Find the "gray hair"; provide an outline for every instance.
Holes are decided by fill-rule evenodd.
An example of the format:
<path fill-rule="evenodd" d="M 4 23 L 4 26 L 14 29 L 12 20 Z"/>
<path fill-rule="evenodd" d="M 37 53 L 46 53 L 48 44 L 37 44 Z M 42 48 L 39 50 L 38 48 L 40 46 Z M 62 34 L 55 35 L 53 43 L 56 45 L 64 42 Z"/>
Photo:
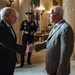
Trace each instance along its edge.
<path fill-rule="evenodd" d="M 60 15 L 61 16 L 63 17 L 63 11 L 62 7 L 58 5 L 59 6 L 54 6 L 51 8 L 55 14 L 56 13 L 58 12 Z"/>
<path fill-rule="evenodd" d="M 18 14 L 16 10 L 14 8 L 10 7 L 5 7 L 1 9 L 1 19 L 5 19 L 3 18 L 9 15 L 13 14 L 13 12 L 16 12 L 16 16 L 17 18 Z"/>

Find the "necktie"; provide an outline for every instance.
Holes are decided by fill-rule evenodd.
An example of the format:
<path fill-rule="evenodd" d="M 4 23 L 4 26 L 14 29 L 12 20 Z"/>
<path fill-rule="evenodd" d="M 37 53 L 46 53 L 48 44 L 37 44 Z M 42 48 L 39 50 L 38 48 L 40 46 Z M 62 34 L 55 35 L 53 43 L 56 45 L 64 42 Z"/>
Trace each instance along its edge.
<path fill-rule="evenodd" d="M 54 31 L 57 27 L 57 25 L 55 25 L 50 32 L 49 37 L 48 35 L 48 39 L 54 32 Z"/>
<path fill-rule="evenodd" d="M 14 32 L 13 31 L 12 26 L 9 26 L 9 28 L 14 38 L 15 38 Z"/>
<path fill-rule="evenodd" d="M 57 25 L 55 25 L 51 31 L 51 34 L 54 32 L 57 27 Z"/>

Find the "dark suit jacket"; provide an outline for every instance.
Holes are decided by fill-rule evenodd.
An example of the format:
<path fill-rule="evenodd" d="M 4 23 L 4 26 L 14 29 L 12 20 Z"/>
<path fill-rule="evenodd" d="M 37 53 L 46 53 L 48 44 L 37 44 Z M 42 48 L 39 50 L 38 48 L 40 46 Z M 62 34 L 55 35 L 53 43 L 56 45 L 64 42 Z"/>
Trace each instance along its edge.
<path fill-rule="evenodd" d="M 4 22 L 3 20 L 2 21 L 0 21 L 0 75 L 13 75 L 14 69 L 15 68 L 15 63 L 16 63 L 16 52 L 17 52 L 21 54 L 23 53 L 25 48 L 24 46 L 21 46 L 22 45 L 16 44 L 16 41 L 17 39 L 16 39 L 16 34 L 15 34 L 14 29 L 13 31 L 15 36 L 14 38 L 9 28 L 8 27 Z M 13 29 L 13 28 L 12 29 Z"/>
<path fill-rule="evenodd" d="M 53 75 L 53 73 L 57 72 L 57 71 L 61 73 L 61 75 L 69 75 L 70 73 L 70 58 L 73 51 L 74 41 L 74 36 L 73 31 L 70 25 L 66 22 L 65 21 L 64 19 L 63 21 L 58 24 L 58 25 L 54 30 L 52 29 L 51 32 L 52 30 L 54 31 L 52 33 L 50 32 L 50 34 L 47 40 L 41 43 L 42 44 L 37 44 L 36 47 L 36 51 L 40 51 L 42 49 L 46 48 L 47 49 L 46 52 L 46 70 L 48 74 Z"/>

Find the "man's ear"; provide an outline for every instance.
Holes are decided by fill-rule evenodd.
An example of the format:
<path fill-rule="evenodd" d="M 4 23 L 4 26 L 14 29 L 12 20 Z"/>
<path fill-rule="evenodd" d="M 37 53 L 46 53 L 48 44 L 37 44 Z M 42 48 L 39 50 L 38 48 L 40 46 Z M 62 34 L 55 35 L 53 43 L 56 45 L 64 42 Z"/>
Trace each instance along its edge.
<path fill-rule="evenodd" d="M 5 19 L 9 17 L 5 16 L 4 16 Z"/>

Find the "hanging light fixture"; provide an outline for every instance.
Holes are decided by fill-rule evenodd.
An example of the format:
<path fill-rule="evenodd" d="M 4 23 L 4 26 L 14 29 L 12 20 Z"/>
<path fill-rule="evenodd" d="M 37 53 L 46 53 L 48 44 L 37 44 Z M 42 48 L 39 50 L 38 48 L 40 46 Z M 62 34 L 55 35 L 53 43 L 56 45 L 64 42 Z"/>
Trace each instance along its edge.
<path fill-rule="evenodd" d="M 14 1 L 15 0 L 9 0 L 9 4 L 7 4 L 8 7 L 12 7 L 11 6 Z"/>

